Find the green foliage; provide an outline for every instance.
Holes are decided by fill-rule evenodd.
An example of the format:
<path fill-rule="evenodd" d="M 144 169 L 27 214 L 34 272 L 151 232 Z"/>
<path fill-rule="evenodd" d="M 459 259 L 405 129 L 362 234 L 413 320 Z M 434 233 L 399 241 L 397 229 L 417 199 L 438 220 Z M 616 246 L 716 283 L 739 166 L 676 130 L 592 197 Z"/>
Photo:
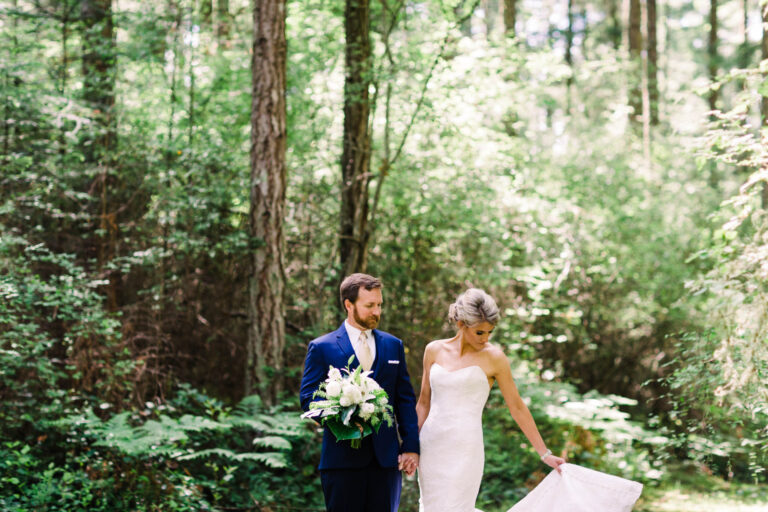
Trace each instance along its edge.
<path fill-rule="evenodd" d="M 40 421 L 54 418 L 71 408 L 74 400 L 97 394 L 118 404 L 128 396 L 126 378 L 133 366 L 121 342 L 118 319 L 103 308 L 103 296 L 97 290 L 105 283 L 92 277 L 76 264 L 72 255 L 54 253 L 42 244 L 31 244 L 25 239 L 6 230 L 0 225 L 4 234 L 0 239 L 0 265 L 5 270 L 0 276 L 0 366 L 0 397 L 6 405 L 0 412 L 0 423 L 4 432 L 21 432 L 30 425 L 37 427 Z M 79 394 L 66 391 L 70 385 L 79 389 Z"/>
<path fill-rule="evenodd" d="M 705 104 L 694 92 L 707 89 L 700 43 L 699 4 L 667 5 L 660 123 L 645 141 L 627 121 L 627 77 L 632 65 L 614 44 L 617 31 L 604 5 L 588 1 L 577 8 L 572 66 L 563 59 L 567 21 L 556 4 L 526 5 L 517 41 L 501 37 L 502 20 L 494 8 L 457 25 L 475 1 L 372 2 L 373 77 L 371 194 L 381 186 L 372 223 L 369 271 L 385 279 L 383 327 L 405 340 L 409 368 L 417 387 L 425 342 L 451 334 L 446 307 L 468 285 L 484 287 L 498 299 L 504 314 L 493 340 L 534 365 L 515 370 L 545 436 L 577 462 L 654 482 L 663 457 L 696 459 L 723 476 L 765 478 L 766 453 L 765 210 L 759 197 L 766 169 L 765 138 L 751 109 L 767 89 L 758 69 L 728 72 L 734 58 L 754 60 L 758 44 L 722 37 L 736 29 L 732 18 L 721 19 L 721 99 L 733 107 L 705 131 Z M 84 101 L 80 2 L 17 2 L 2 8 L 0 51 L 0 423 L 1 509 L 43 510 L 182 510 L 281 504 L 322 508 L 317 472 L 319 434 L 289 422 L 295 399 L 278 409 L 281 424 L 250 396 L 233 409 L 243 393 L 249 262 L 264 241 L 248 237 L 252 2 L 229 0 L 229 13 L 211 12 L 211 3 L 114 2 L 117 58 L 114 108 L 117 143 L 109 150 L 99 147 L 103 116 Z M 343 1 L 293 0 L 287 3 L 287 198 L 285 232 L 287 359 L 282 377 L 286 396 L 294 396 L 308 340 L 337 324 L 339 175 L 344 71 Z M 488 475 L 481 499 L 490 507 L 513 503 L 541 469 L 494 393 L 486 415 Z M 688 149 L 698 137 L 704 150 L 698 155 Z M 665 452 L 657 443 L 663 436 L 674 445 Z"/>
<path fill-rule="evenodd" d="M 206 402 L 197 405 L 197 414 L 180 413 L 194 406 L 184 399 L 193 390 L 186 388 L 178 408 L 173 403 L 157 406 L 151 403 L 143 410 L 121 412 L 103 421 L 89 408 L 77 414 L 46 423 L 46 434 L 33 443 L 6 442 L 2 449 L 0 492 L 3 509 L 39 510 L 56 502 L 57 510 L 154 510 L 162 502 L 162 510 L 213 510 L 219 507 L 251 506 L 255 501 L 265 506 L 279 502 L 301 505 L 313 499 L 306 494 L 317 495 L 317 487 L 304 483 L 305 475 L 294 467 L 306 454 L 298 451 L 298 445 L 305 444 L 313 437 L 294 410 L 265 410 L 257 396 L 249 396 L 232 408 L 210 407 L 221 403 L 202 395 Z M 66 442 L 67 450 L 63 459 L 51 456 L 50 448 Z M 294 495 L 283 494 L 283 484 L 294 491 Z"/>
<path fill-rule="evenodd" d="M 734 195 L 723 203 L 712 216 L 712 230 L 706 247 L 690 258 L 708 270 L 686 284 L 700 311 L 700 330 L 687 332 L 679 343 L 673 372 L 667 380 L 675 403 L 678 423 L 685 424 L 690 435 L 681 436 L 679 442 L 695 459 L 703 459 L 731 473 L 750 475 L 765 482 L 768 462 L 768 303 L 766 296 L 768 273 L 765 262 L 768 254 L 768 218 L 765 210 L 768 186 L 768 150 L 765 143 L 768 133 L 765 127 L 756 132 L 750 125 L 749 106 L 763 97 L 748 86 L 738 97 L 732 110 L 718 114 L 701 141 L 704 161 L 740 166 L 745 179 Z M 737 79 L 761 84 L 764 78 L 756 70 L 742 70 L 723 78 L 724 84 Z"/>

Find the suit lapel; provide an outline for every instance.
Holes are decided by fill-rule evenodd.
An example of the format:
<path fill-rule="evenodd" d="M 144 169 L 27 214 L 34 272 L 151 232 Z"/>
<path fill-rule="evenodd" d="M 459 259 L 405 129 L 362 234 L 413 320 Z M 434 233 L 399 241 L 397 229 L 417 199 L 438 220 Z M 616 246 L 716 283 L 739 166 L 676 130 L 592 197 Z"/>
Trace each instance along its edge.
<path fill-rule="evenodd" d="M 336 332 L 337 338 L 337 344 L 341 352 L 344 356 L 344 364 L 345 366 L 350 357 L 355 356 L 355 353 L 343 322 L 341 326 Z M 354 370 L 359 364 L 356 356 L 350 365 L 350 370 Z"/>

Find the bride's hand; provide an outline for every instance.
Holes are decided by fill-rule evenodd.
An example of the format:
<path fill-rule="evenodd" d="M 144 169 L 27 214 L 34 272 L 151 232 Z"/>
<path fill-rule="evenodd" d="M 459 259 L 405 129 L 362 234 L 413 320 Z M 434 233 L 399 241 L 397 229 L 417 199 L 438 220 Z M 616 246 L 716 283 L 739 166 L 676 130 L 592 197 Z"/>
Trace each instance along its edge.
<path fill-rule="evenodd" d="M 551 454 L 546 457 L 543 460 L 544 463 L 558 471 L 558 473 L 563 473 L 559 466 L 567 462 L 562 458 Z"/>

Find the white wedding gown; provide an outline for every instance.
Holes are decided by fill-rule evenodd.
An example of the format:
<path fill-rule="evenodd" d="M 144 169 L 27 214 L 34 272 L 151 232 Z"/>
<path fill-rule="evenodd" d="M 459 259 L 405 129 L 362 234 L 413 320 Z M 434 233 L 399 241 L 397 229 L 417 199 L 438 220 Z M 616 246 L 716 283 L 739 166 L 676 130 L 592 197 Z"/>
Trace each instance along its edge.
<path fill-rule="evenodd" d="M 449 371 L 435 362 L 430 369 L 431 402 L 429 414 L 420 431 L 420 457 L 418 473 L 420 492 L 420 512 L 479 512 L 475 505 L 482 478 L 484 463 L 482 412 L 490 391 L 487 377 L 482 369 L 475 365 Z M 571 464 L 561 465 L 562 475 L 553 470 L 542 482 L 508 512 L 629 512 L 641 493 L 642 484 Z"/>
<path fill-rule="evenodd" d="M 420 512 L 473 512 L 482 477 L 484 465 L 484 453 L 482 423 L 482 412 L 490 390 L 485 372 L 479 366 L 473 365 L 450 372 L 435 362 L 430 369 L 431 398 L 429 414 L 420 431 L 419 485 L 421 493 Z"/>

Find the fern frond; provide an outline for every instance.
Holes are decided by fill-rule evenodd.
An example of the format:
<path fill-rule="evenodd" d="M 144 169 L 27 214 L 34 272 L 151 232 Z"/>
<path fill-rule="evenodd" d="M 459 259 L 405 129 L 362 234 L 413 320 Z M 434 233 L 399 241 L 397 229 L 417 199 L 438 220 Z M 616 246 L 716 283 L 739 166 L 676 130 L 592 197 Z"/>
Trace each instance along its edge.
<path fill-rule="evenodd" d="M 282 437 L 276 436 L 267 436 L 254 439 L 253 442 L 254 445 L 267 448 L 271 448 L 281 450 L 290 450 L 292 446 L 290 442 L 286 439 Z"/>
<path fill-rule="evenodd" d="M 196 460 L 209 457 L 216 456 L 229 460 L 238 461 L 242 461 L 249 460 L 262 463 L 274 468 L 283 468 L 287 467 L 287 461 L 283 455 L 279 453 L 258 453 L 254 452 L 236 453 L 230 450 L 217 448 L 213 448 L 190 453 L 176 457 L 180 461 Z"/>

